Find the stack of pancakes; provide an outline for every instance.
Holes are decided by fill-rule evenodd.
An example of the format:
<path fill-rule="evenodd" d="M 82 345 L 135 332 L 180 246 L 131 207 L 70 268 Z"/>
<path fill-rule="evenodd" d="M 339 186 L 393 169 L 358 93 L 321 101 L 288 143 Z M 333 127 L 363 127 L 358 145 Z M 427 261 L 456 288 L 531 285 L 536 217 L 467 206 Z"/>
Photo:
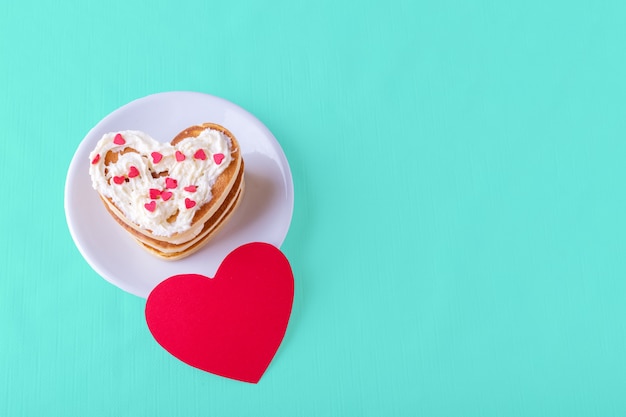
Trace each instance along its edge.
<path fill-rule="evenodd" d="M 195 137 L 208 128 L 220 131 L 230 139 L 232 160 L 226 169 L 219 175 L 211 188 L 212 198 L 197 209 L 194 215 L 191 226 L 188 230 L 166 237 L 153 235 L 150 230 L 145 230 L 128 220 L 120 210 L 110 198 L 100 195 L 108 211 L 119 224 L 136 239 L 140 245 L 154 255 L 169 260 L 176 260 L 188 256 L 197 251 L 207 243 L 229 219 L 241 200 L 244 188 L 244 164 L 238 142 L 232 133 L 222 126 L 210 122 L 185 129 L 172 140 L 170 144 L 175 145 L 186 138 Z M 125 148 L 122 152 L 116 153 L 110 150 L 105 156 L 105 165 L 116 162 L 120 154 L 136 151 L 131 148 Z M 159 175 L 166 176 L 166 172 Z M 170 217 L 168 221 L 174 220 Z"/>

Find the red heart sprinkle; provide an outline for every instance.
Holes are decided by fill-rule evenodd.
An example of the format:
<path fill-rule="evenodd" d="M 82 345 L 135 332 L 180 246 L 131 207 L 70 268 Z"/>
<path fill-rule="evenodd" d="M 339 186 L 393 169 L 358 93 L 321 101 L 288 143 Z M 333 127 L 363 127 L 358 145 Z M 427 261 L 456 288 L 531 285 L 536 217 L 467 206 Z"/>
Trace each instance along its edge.
<path fill-rule="evenodd" d="M 156 201 L 151 201 L 148 203 L 144 204 L 144 207 L 149 211 L 153 213 L 156 207 Z"/>
<path fill-rule="evenodd" d="M 151 155 L 153 159 L 153 163 L 159 163 L 163 157 L 163 156 L 161 153 L 157 152 L 152 152 Z"/>
<path fill-rule="evenodd" d="M 166 188 L 173 189 L 177 187 L 177 180 L 173 179 L 174 178 L 167 177 L 165 181 L 166 185 Z"/>
<path fill-rule="evenodd" d="M 150 191 L 149 192 L 150 198 L 154 200 L 155 199 L 159 198 L 160 194 L 161 196 L 161 191 L 157 189 L 152 188 L 148 190 Z"/>
<path fill-rule="evenodd" d="M 213 158 L 216 164 L 221 164 L 221 163 L 225 157 L 224 155 L 225 154 L 219 153 L 213 155 Z"/>
<path fill-rule="evenodd" d="M 183 188 L 185 189 L 183 190 L 190 192 L 196 192 L 197 188 L 195 185 L 191 185 Z"/>
<path fill-rule="evenodd" d="M 202 160 L 206 160 L 206 155 L 203 149 L 200 149 L 195 152 L 194 157 L 196 159 Z"/>
<path fill-rule="evenodd" d="M 165 201 L 169 200 L 172 197 L 173 193 L 168 191 L 163 191 L 161 194 L 161 198 Z"/>
<path fill-rule="evenodd" d="M 126 142 L 122 136 L 122 135 L 118 133 L 115 137 L 113 143 L 117 145 L 124 145 Z"/>
<path fill-rule="evenodd" d="M 139 171 L 138 170 L 135 166 L 131 166 L 129 170 L 128 177 L 131 178 L 137 177 L 139 175 Z"/>
<path fill-rule="evenodd" d="M 100 154 L 97 154 L 93 159 L 91 163 L 94 164 L 98 163 L 98 162 L 100 159 Z"/>
<path fill-rule="evenodd" d="M 184 161 L 186 157 L 185 156 L 182 152 L 178 151 L 175 152 L 175 157 L 178 162 L 180 162 Z"/>
<path fill-rule="evenodd" d="M 189 209 L 193 208 L 196 204 L 196 202 L 188 198 L 186 198 L 185 201 L 185 205 L 187 209 Z"/>
<path fill-rule="evenodd" d="M 113 179 L 114 183 L 119 185 L 125 182 L 125 177 L 123 176 L 114 176 Z"/>

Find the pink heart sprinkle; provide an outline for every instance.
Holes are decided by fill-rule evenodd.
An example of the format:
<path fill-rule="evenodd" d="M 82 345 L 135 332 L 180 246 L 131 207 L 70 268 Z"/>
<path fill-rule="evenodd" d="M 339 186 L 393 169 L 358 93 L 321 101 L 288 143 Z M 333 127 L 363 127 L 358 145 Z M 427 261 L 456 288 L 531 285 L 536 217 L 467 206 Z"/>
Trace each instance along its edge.
<path fill-rule="evenodd" d="M 196 192 L 197 188 L 195 185 L 189 185 L 191 186 L 184 187 L 184 190 L 188 192 Z"/>
<path fill-rule="evenodd" d="M 196 204 L 196 202 L 188 198 L 186 198 L 185 201 L 185 205 L 187 209 L 189 209 L 193 208 Z"/>
<path fill-rule="evenodd" d="M 166 187 L 166 188 L 173 189 L 177 187 L 177 180 L 173 179 L 174 178 L 167 177 L 165 181 Z"/>
<path fill-rule="evenodd" d="M 203 149 L 200 149 L 196 151 L 194 155 L 194 158 L 200 160 L 206 160 L 206 155 Z"/>
<path fill-rule="evenodd" d="M 124 145 L 126 142 L 122 136 L 122 135 L 118 133 L 115 137 L 113 143 L 117 145 Z"/>
<path fill-rule="evenodd" d="M 178 151 L 175 152 L 175 157 L 178 162 L 180 162 L 184 161 L 186 157 L 185 156 L 182 152 Z"/>
<path fill-rule="evenodd" d="M 97 154 L 93 159 L 91 163 L 94 164 L 98 163 L 100 159 L 100 154 Z"/>
<path fill-rule="evenodd" d="M 139 171 L 138 170 L 135 166 L 131 166 L 129 170 L 128 177 L 131 178 L 137 177 L 139 175 Z"/>
<path fill-rule="evenodd" d="M 114 183 L 119 185 L 125 182 L 125 177 L 123 176 L 114 176 L 113 179 Z"/>
<path fill-rule="evenodd" d="M 155 199 L 159 198 L 160 194 L 161 196 L 161 191 L 157 189 L 152 188 L 150 189 L 149 190 L 149 194 L 150 198 L 154 200 Z"/>
<path fill-rule="evenodd" d="M 224 155 L 225 154 L 219 153 L 213 155 L 213 158 L 216 164 L 221 164 L 221 163 L 225 157 Z"/>
<path fill-rule="evenodd" d="M 157 152 L 152 152 L 151 155 L 153 159 L 153 163 L 158 163 L 162 160 L 163 156 L 161 153 Z"/>
<path fill-rule="evenodd" d="M 144 207 L 149 211 L 153 213 L 156 207 L 156 201 L 151 201 L 151 202 L 144 204 Z"/>
<path fill-rule="evenodd" d="M 163 191 L 161 194 L 161 198 L 165 201 L 167 201 L 172 197 L 173 193 L 168 191 Z"/>

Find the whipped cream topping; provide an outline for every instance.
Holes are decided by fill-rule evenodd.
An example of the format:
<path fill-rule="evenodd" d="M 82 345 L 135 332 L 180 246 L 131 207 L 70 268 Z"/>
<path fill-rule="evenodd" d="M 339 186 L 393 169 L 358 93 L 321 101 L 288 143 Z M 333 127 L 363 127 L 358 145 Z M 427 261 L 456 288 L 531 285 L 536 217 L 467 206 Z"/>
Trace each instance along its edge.
<path fill-rule="evenodd" d="M 151 231 L 154 236 L 167 237 L 190 230 L 192 225 L 192 220 L 197 210 L 212 199 L 211 189 L 219 175 L 226 169 L 232 160 L 232 144 L 229 138 L 220 131 L 208 128 L 203 131 L 196 137 L 185 138 L 174 146 L 168 143 L 160 143 L 144 132 L 130 130 L 105 134 L 90 155 L 90 172 L 93 188 L 102 195 L 111 199 L 124 215 L 141 229 Z M 110 152 L 119 153 L 117 161 L 105 165 L 106 155 Z M 198 234 L 202 229 L 202 225 L 198 225 L 192 234 Z"/>

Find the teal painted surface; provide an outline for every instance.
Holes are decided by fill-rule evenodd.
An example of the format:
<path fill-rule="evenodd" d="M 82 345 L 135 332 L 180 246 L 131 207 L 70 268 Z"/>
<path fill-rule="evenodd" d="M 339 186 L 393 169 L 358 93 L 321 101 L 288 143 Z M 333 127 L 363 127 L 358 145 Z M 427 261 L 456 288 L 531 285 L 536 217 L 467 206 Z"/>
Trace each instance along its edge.
<path fill-rule="evenodd" d="M 520 416 L 617 416 L 626 415 L 626 195 L 624 188 L 626 149 L 626 8 L 622 2 L 558 1 L 315 2 L 301 5 L 291 2 L 111 1 L 103 3 L 12 2 L 0 14 L 0 176 L 2 187 L 0 255 L 0 416 L 188 416 L 192 415 L 311 416 L 329 415 Z M 144 300 L 125 293 L 98 277 L 80 256 L 71 239 L 63 215 L 63 189 L 67 167 L 80 140 L 106 114 L 129 101 L 153 93 L 173 90 L 199 91 L 220 96 L 241 105 L 263 121 L 282 144 L 292 168 L 296 192 L 293 223 L 282 249 L 292 263 L 296 279 L 294 314 L 284 342 L 260 384 L 249 385 L 202 373 L 177 361 L 155 344 L 143 319 Z"/>

